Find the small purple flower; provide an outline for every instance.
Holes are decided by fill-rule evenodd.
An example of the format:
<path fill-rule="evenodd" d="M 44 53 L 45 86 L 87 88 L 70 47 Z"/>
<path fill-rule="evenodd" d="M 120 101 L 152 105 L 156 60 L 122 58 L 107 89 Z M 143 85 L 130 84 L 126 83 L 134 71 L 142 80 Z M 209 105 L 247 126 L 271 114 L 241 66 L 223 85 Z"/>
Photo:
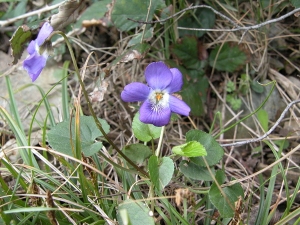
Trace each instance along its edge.
<path fill-rule="evenodd" d="M 181 72 L 176 68 L 169 68 L 162 62 L 155 62 L 148 65 L 145 70 L 145 74 L 146 80 L 149 86 L 142 83 L 136 82 L 126 85 L 124 89 L 121 94 L 122 101 L 129 102 L 144 101 L 140 108 L 140 115 L 139 119 L 144 123 L 148 124 L 152 124 L 156 126 L 163 126 L 169 123 L 172 111 L 173 112 L 181 115 L 188 116 L 190 111 L 190 107 L 183 101 L 172 95 L 172 93 L 180 91 L 183 84 L 183 80 Z"/>
<path fill-rule="evenodd" d="M 31 41 L 27 49 L 29 56 L 25 59 L 23 63 L 23 67 L 28 73 L 33 82 L 37 79 L 43 69 L 46 65 L 47 57 L 48 59 L 48 54 L 46 50 L 42 51 L 42 49 L 40 49 L 40 47 L 50 35 L 53 30 L 53 28 L 47 21 L 42 27 L 36 39 Z"/>

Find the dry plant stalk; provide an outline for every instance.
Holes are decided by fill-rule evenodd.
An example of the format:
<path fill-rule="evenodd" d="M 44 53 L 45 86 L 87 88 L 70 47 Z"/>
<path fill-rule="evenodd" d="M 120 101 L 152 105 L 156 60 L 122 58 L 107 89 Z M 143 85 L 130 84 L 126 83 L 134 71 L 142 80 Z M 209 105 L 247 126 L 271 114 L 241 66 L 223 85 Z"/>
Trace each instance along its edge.
<path fill-rule="evenodd" d="M 58 225 L 58 223 L 56 219 L 55 212 L 54 210 L 50 210 L 47 212 L 47 216 L 49 219 L 51 224 L 54 225 Z M 54 203 L 51 192 L 48 190 L 47 189 L 46 196 L 46 203 L 49 208 L 54 208 Z"/>

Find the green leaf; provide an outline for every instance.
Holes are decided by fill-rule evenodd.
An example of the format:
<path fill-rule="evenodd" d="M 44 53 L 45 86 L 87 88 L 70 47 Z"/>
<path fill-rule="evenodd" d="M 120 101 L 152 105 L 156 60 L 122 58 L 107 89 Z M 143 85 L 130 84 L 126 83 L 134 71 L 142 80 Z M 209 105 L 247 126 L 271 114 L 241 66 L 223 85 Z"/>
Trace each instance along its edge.
<path fill-rule="evenodd" d="M 212 10 L 205 8 L 199 8 L 195 13 L 195 15 L 188 14 L 187 16 L 180 19 L 178 23 L 178 26 L 182 27 L 193 28 L 201 28 L 208 29 L 213 27 L 215 22 L 215 14 Z M 179 29 L 179 34 L 181 37 L 186 36 L 192 36 L 201 37 L 207 32 L 205 31 L 196 31 Z"/>
<path fill-rule="evenodd" d="M 241 183 L 237 183 L 233 185 L 228 187 L 222 188 L 222 192 L 223 192 L 225 196 L 221 193 L 216 183 L 213 183 L 209 191 L 209 198 L 212 204 L 216 207 L 223 218 L 229 218 L 234 216 L 235 203 L 241 195 L 242 199 L 244 197 L 244 193 L 243 189 L 240 184 Z M 225 180 L 225 176 L 223 171 L 217 171 L 216 175 L 216 179 L 221 186 Z"/>
<path fill-rule="evenodd" d="M 155 187 L 159 186 L 159 174 L 158 161 L 158 157 L 154 155 L 149 158 L 148 166 L 150 178 L 151 181 Z"/>
<path fill-rule="evenodd" d="M 184 67 L 182 67 L 186 65 L 178 66 L 174 61 L 168 60 L 166 60 L 166 63 L 172 68 L 174 67 L 179 69 L 183 75 L 184 81 L 184 85 L 181 92 L 180 93 L 183 99 L 191 108 L 191 114 L 198 116 L 202 116 L 204 112 L 204 108 L 203 103 L 204 101 L 205 103 L 207 90 L 209 85 L 208 80 L 203 69 L 206 64 L 206 61 L 202 61 L 196 65 L 197 69 L 187 69 Z"/>
<path fill-rule="evenodd" d="M 208 82 L 207 77 L 203 77 L 198 79 L 195 83 L 191 81 L 184 85 L 183 89 L 181 92 L 182 97 L 185 102 L 191 107 L 191 113 L 196 116 L 202 116 L 204 113 L 203 99 L 206 95 L 206 91 L 208 87 Z"/>
<path fill-rule="evenodd" d="M 232 92 L 236 90 L 235 83 L 231 81 L 229 81 L 226 85 L 226 91 L 228 92 Z"/>
<path fill-rule="evenodd" d="M 196 180 L 208 181 L 212 181 L 213 179 L 210 174 L 207 168 L 202 166 L 200 166 L 191 161 L 188 161 L 184 160 L 182 161 L 181 161 L 179 166 L 180 170 L 186 177 Z M 210 168 L 211 171 L 213 175 L 215 175 L 215 171 L 214 168 Z"/>
<path fill-rule="evenodd" d="M 161 0 L 151 0 L 151 6 L 150 7 L 150 2 L 149 0 L 116 0 L 114 7 L 112 11 L 111 18 L 113 22 L 118 29 L 122 31 L 128 31 L 140 25 L 139 24 L 139 23 L 132 21 L 128 20 L 128 18 L 139 21 L 146 21 L 148 15 L 148 21 L 153 19 L 154 14 L 155 9 L 156 10 L 158 6 L 162 4 Z M 149 5 L 150 9 L 149 13 L 148 14 Z"/>
<path fill-rule="evenodd" d="M 197 73 L 201 72 L 206 64 L 205 61 L 200 61 L 198 55 L 198 40 L 194 37 L 187 36 L 185 37 L 184 37 L 176 43 L 171 47 L 171 51 L 183 64 L 186 68 L 196 70 L 199 72 Z"/>
<path fill-rule="evenodd" d="M 207 156 L 204 156 L 209 166 L 215 165 L 216 164 L 220 161 L 224 154 L 224 151 L 217 141 L 215 140 L 213 136 L 203 131 L 197 130 L 191 130 L 187 132 L 186 136 L 186 140 L 187 142 L 192 141 L 197 141 L 202 144 L 205 148 L 207 152 Z M 193 157 L 189 159 L 194 163 L 201 166 L 206 166 L 202 158 L 203 157 Z"/>
<path fill-rule="evenodd" d="M 238 88 L 240 93 L 243 95 L 247 95 L 249 91 L 250 87 L 250 76 L 247 74 L 241 74 L 240 80 L 239 83 L 239 88 Z"/>
<path fill-rule="evenodd" d="M 189 68 L 191 69 L 188 69 L 184 66 L 187 66 L 182 64 L 178 65 L 175 60 L 165 60 L 165 63 L 171 68 L 178 68 L 183 75 L 183 76 L 185 83 L 186 83 L 188 79 L 186 78 L 191 78 L 194 80 L 203 79 L 203 77 L 205 77 L 206 72 L 202 69 L 205 68 L 207 64 L 206 62 L 208 61 L 201 61 L 201 63 L 196 65 L 196 67 L 195 69 Z"/>
<path fill-rule="evenodd" d="M 300 1 L 298 0 L 290 0 L 291 4 L 296 8 L 300 8 Z"/>
<path fill-rule="evenodd" d="M 160 162 L 159 167 L 159 177 L 160 185 L 155 188 L 159 191 L 163 191 L 164 187 L 169 184 L 169 183 L 171 180 L 174 173 L 174 164 L 172 160 L 168 157 L 163 157 Z"/>
<path fill-rule="evenodd" d="M 261 6 L 262 9 L 265 10 L 269 8 L 272 0 L 260 0 L 259 2 Z"/>
<path fill-rule="evenodd" d="M 130 199 L 127 199 L 122 203 L 118 206 L 118 210 L 117 219 L 120 225 L 140 225 L 142 220 L 142 225 L 154 225 L 154 219 L 153 217 L 149 215 L 150 211 L 150 210 L 143 202 L 139 201 L 134 201 Z"/>
<path fill-rule="evenodd" d="M 138 35 L 136 35 L 128 42 L 127 46 L 132 46 L 143 42 L 142 38 L 147 41 L 151 40 L 151 39 L 153 36 L 153 29 L 155 28 L 150 28 L 145 30 L 147 31 L 143 34 L 142 32 L 137 34 Z"/>
<path fill-rule="evenodd" d="M 267 111 L 263 109 L 261 109 L 257 112 L 257 116 L 258 120 L 260 123 L 264 131 L 267 132 L 268 130 L 268 125 L 269 119 Z"/>
<path fill-rule="evenodd" d="M 154 186 L 156 190 L 160 191 L 159 192 L 163 191 L 164 187 L 169 183 L 172 178 L 174 171 L 174 164 L 172 160 L 168 157 L 164 157 L 160 159 L 156 156 L 151 156 L 149 160 L 148 169 L 149 169 L 150 179 Z"/>
<path fill-rule="evenodd" d="M 203 63 L 203 67 L 196 69 L 189 69 L 185 71 L 187 76 L 190 78 L 192 78 L 189 83 L 196 83 L 198 84 L 200 88 L 198 89 L 200 90 L 203 92 L 204 96 L 206 96 L 206 92 L 205 94 L 208 85 L 205 83 L 208 83 L 207 78 L 205 75 L 205 71 L 203 69 L 205 65 L 206 67 L 206 61 L 201 61 L 205 63 Z M 204 99 L 203 95 L 201 93 L 201 98 Z M 204 90 L 202 90 L 200 89 L 204 88 Z M 203 82 L 204 84 L 200 83 Z"/>
<path fill-rule="evenodd" d="M 187 157 L 193 157 L 202 156 L 206 156 L 207 154 L 207 153 L 203 145 L 196 141 L 192 141 L 181 145 L 173 147 L 172 150 L 175 154 Z"/>
<path fill-rule="evenodd" d="M 82 22 L 85 20 L 91 20 L 93 19 L 98 20 L 105 16 L 105 14 L 108 10 L 107 6 L 110 2 L 111 4 L 111 0 L 100 0 L 102 1 L 95 2 L 88 7 L 81 15 L 77 21 L 74 26 L 75 28 L 79 28 L 82 26 Z"/>
<path fill-rule="evenodd" d="M 279 148 L 283 149 L 287 149 L 289 147 L 290 143 L 288 140 L 284 139 L 285 140 L 274 140 L 274 142 Z"/>
<path fill-rule="evenodd" d="M 253 91 L 255 91 L 257 93 L 263 93 L 265 91 L 265 87 L 258 82 L 256 81 L 252 81 L 250 85 Z"/>
<path fill-rule="evenodd" d="M 217 70 L 222 71 L 232 72 L 236 70 L 239 67 L 245 64 L 247 58 L 244 52 L 240 50 L 238 46 L 237 45 L 231 46 L 227 43 L 226 42 L 223 46 L 219 46 L 214 49 L 211 53 L 209 57 L 209 63 L 212 68 L 214 66 Z"/>
<path fill-rule="evenodd" d="M 149 147 L 139 143 L 135 144 L 133 144 L 126 146 L 125 145 L 124 151 L 123 149 L 125 155 L 136 164 L 141 165 L 145 160 L 146 159 L 152 155 L 152 152 Z"/>
<path fill-rule="evenodd" d="M 242 103 L 241 99 L 240 99 L 235 96 L 232 95 L 234 94 L 227 94 L 226 98 L 226 102 L 229 103 L 232 109 L 235 110 L 235 111 L 240 109 L 242 105 Z"/>
<path fill-rule="evenodd" d="M 19 3 L 15 2 L 15 4 L 11 4 L 11 6 L 7 8 L 6 9 L 7 10 L 1 19 L 2 21 L 6 19 L 9 19 L 20 16 L 26 13 L 27 6 L 28 0 L 21 0 L 23 1 L 19 1 Z M 15 22 L 14 23 L 15 26 L 20 26 L 22 25 L 24 20 L 23 19 Z M 2 8 L 1 11 L 5 9 L 4 8 Z"/>
<path fill-rule="evenodd" d="M 49 131 L 47 135 L 50 146 L 57 151 L 71 156 L 75 156 L 72 151 L 71 140 L 74 146 L 75 142 L 75 120 L 73 117 L 71 128 L 71 135 L 70 132 L 70 120 L 64 121 L 59 123 Z M 80 116 L 80 128 L 81 148 L 85 156 L 90 156 L 96 153 L 101 150 L 102 146 L 102 142 L 95 142 L 95 138 L 102 136 L 102 134 L 97 127 L 92 116 Z M 102 126 L 105 132 L 108 133 L 109 131 L 109 126 L 106 121 L 102 119 L 98 119 Z"/>
<path fill-rule="evenodd" d="M 161 127 L 157 127 L 151 124 L 146 124 L 142 123 L 139 119 L 139 113 L 136 113 L 136 114 L 133 119 L 132 126 L 133 132 L 136 138 L 140 140 L 141 141 L 147 142 L 153 139 L 156 139 L 160 137 L 161 129 L 162 129 Z"/>
<path fill-rule="evenodd" d="M 14 58 L 13 63 L 14 64 L 16 64 L 20 58 L 24 50 L 25 46 L 25 45 L 31 38 L 32 34 L 28 27 L 25 25 L 23 25 L 19 27 L 18 28 L 15 32 L 10 40 L 10 44 L 12 49 L 12 54 Z"/>

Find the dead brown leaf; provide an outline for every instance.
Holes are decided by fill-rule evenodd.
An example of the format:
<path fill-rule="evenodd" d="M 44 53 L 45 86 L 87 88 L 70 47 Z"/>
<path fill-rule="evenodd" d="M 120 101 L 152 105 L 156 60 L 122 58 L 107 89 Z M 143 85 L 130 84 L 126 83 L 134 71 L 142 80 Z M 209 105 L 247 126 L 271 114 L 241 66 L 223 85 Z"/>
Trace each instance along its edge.
<path fill-rule="evenodd" d="M 85 5 L 84 2 L 86 1 L 82 0 L 78 0 L 80 1 L 74 0 L 69 0 L 67 1 L 59 7 L 59 12 L 56 14 L 52 16 L 50 21 L 51 25 L 54 29 L 55 30 L 59 30 L 63 28 L 69 24 L 75 21 L 79 16 L 83 10 Z"/>

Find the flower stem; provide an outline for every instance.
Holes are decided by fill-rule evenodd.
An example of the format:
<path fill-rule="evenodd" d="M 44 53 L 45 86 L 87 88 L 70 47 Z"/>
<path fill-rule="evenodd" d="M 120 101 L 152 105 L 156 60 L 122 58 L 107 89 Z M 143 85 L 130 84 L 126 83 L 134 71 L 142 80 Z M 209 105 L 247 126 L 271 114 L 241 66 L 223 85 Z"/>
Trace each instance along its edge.
<path fill-rule="evenodd" d="M 159 156 L 162 144 L 163 136 L 165 130 L 165 126 L 163 126 L 161 130 L 161 132 L 159 140 L 158 147 L 157 147 L 155 155 L 158 157 Z"/>
<path fill-rule="evenodd" d="M 104 137 L 108 142 L 124 159 L 132 166 L 142 175 L 149 177 L 149 175 L 144 170 L 139 167 L 124 154 L 114 143 L 108 136 L 105 132 L 94 111 L 85 88 L 85 86 L 81 78 L 78 66 L 70 43 L 68 38 L 67 37 L 63 32 L 59 31 L 54 31 L 48 38 L 49 41 L 51 39 L 53 35 L 57 34 L 61 35 L 64 39 L 66 43 L 69 50 L 70 54 L 75 70 L 75 72 L 77 76 L 83 91 L 84 96 L 87 102 L 88 107 L 90 112 L 91 113 L 98 128 Z"/>

